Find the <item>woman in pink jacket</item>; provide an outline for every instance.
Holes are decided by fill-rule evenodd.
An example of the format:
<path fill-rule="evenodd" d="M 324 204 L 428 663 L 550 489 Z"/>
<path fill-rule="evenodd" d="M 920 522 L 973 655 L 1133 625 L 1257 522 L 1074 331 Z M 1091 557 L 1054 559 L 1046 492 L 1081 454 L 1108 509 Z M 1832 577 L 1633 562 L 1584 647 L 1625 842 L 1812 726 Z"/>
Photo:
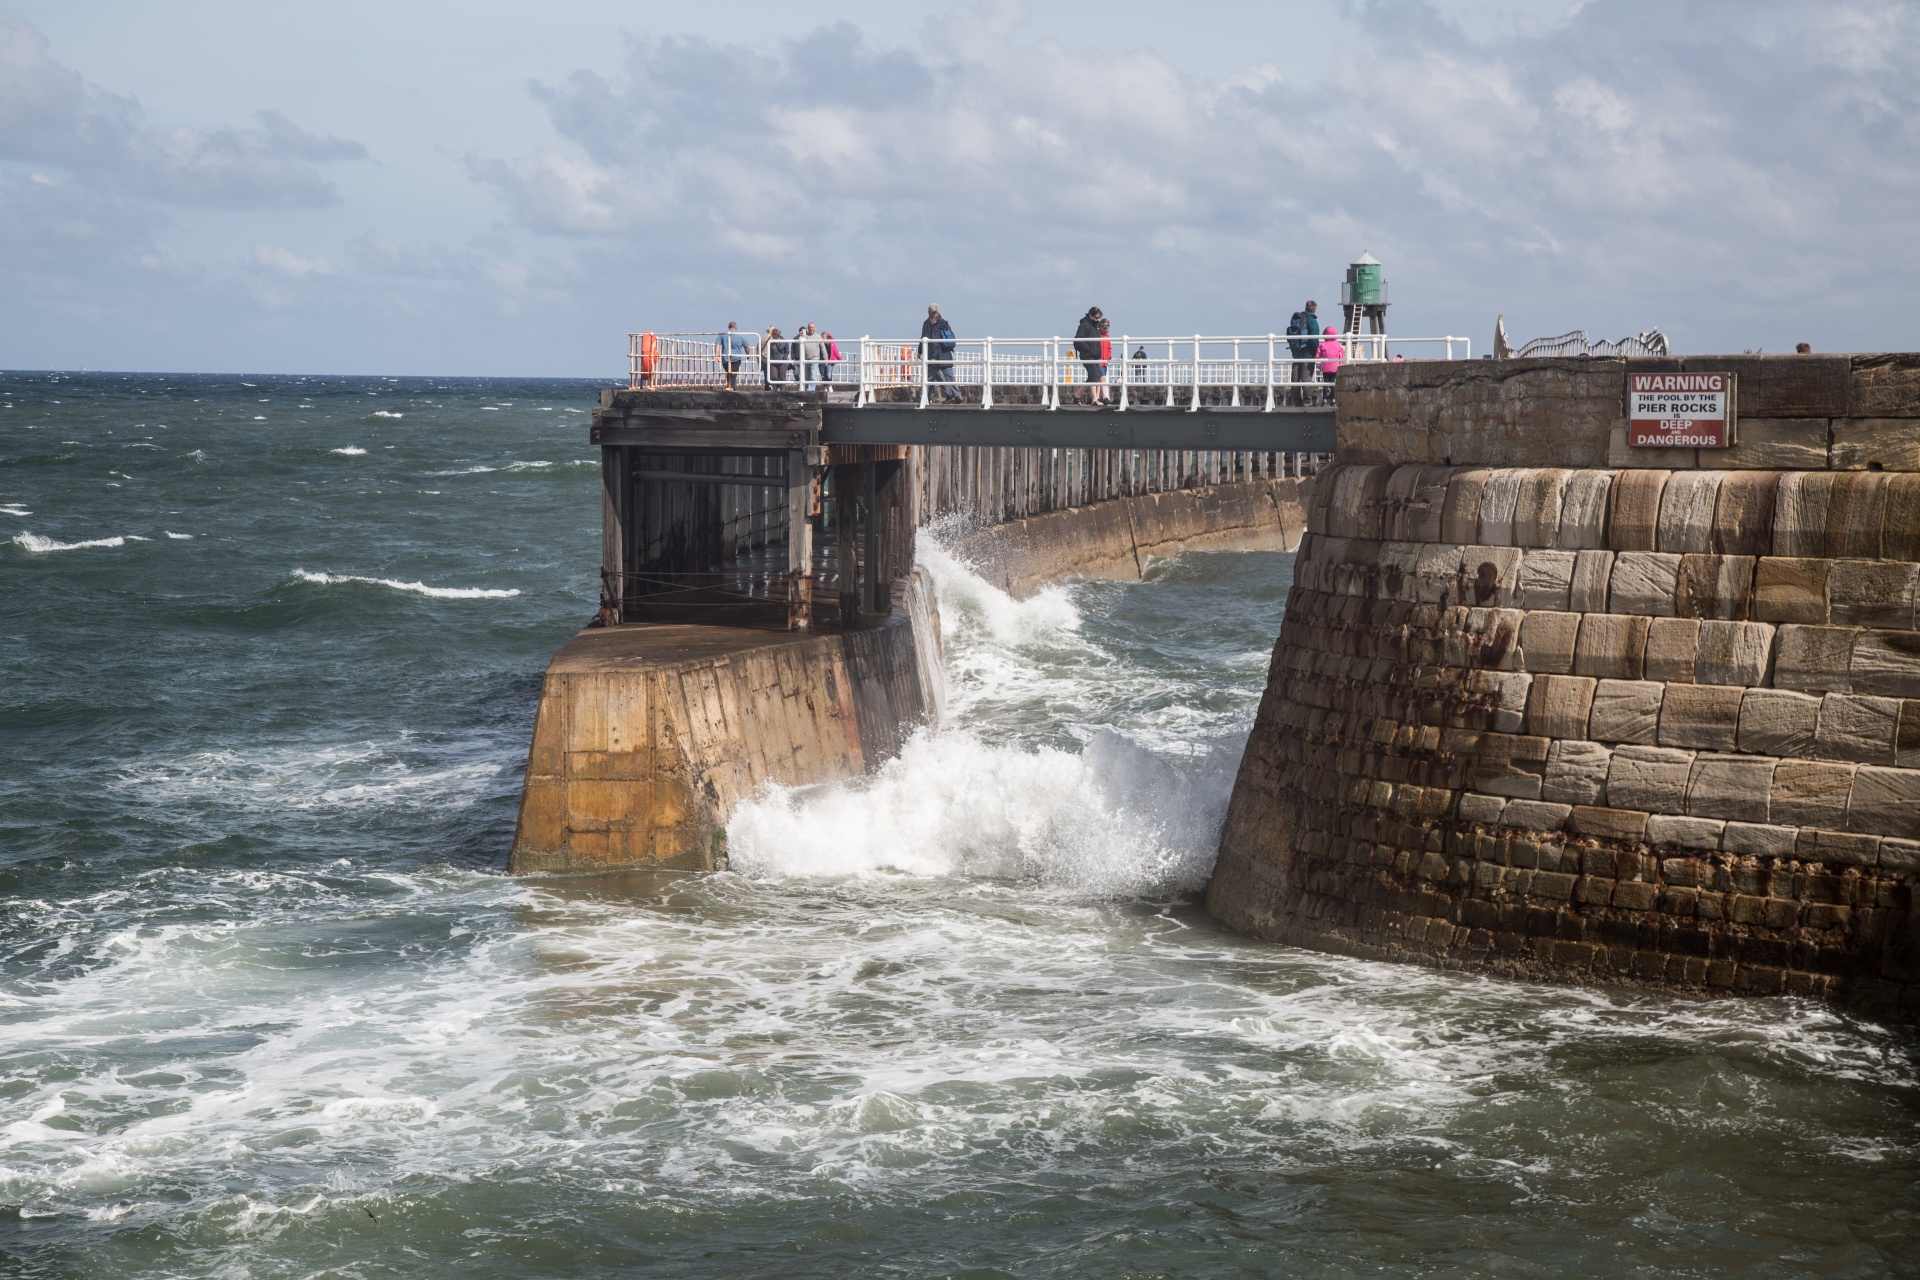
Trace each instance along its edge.
<path fill-rule="evenodd" d="M 1333 384 L 1339 367 L 1344 360 L 1346 353 L 1337 331 L 1329 329 L 1324 335 L 1317 349 L 1321 379 L 1324 383 Z M 1331 397 L 1323 393 L 1323 401 Z"/>

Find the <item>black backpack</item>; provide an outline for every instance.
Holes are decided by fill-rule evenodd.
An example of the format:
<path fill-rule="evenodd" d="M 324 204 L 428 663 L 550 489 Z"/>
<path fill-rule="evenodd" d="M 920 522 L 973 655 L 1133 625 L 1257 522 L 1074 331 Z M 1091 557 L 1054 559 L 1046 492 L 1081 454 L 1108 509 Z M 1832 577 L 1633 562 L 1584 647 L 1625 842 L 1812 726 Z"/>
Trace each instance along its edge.
<path fill-rule="evenodd" d="M 1300 335 L 1308 332 L 1306 325 L 1309 314 L 1304 311 L 1296 311 L 1292 316 L 1286 332 L 1289 335 Z"/>

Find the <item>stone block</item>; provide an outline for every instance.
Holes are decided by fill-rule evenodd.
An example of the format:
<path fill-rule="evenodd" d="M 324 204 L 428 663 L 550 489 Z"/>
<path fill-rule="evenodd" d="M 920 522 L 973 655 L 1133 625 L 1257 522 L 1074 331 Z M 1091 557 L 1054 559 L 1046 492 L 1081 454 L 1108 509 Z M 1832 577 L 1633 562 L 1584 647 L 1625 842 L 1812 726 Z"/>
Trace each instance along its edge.
<path fill-rule="evenodd" d="M 1852 691 L 1863 694 L 1920 698 L 1920 632 L 1909 630 L 1867 630 L 1856 635 L 1849 672 Z"/>
<path fill-rule="evenodd" d="M 1737 415 L 1742 423 L 1755 418 L 1835 417 L 1849 412 L 1853 356 L 1782 354 L 1778 355 L 1688 356 L 1683 362 L 1685 372 L 1728 372 L 1737 375 Z"/>
<path fill-rule="evenodd" d="M 1554 742 L 1548 753 L 1540 799 L 1550 802 L 1594 805 L 1602 802 L 1605 792 L 1611 754 L 1607 747 L 1589 741 L 1564 740 Z"/>
<path fill-rule="evenodd" d="M 1867 833 L 1804 829 L 1798 832 L 1793 854 L 1804 862 L 1840 865 L 1871 866 L 1876 865 L 1878 849 L 1883 837 Z"/>
<path fill-rule="evenodd" d="M 1840 418 L 1833 421 L 1830 468 L 1837 471 L 1855 471 L 1920 472 L 1920 418 Z"/>
<path fill-rule="evenodd" d="M 1652 844 L 1706 850 L 1719 850 L 1725 824 L 1723 820 L 1684 816 L 1655 814 L 1649 816 L 1646 831 L 1646 840 Z M 1675 880 L 1675 872 L 1668 870 L 1665 877 L 1671 882 Z"/>
<path fill-rule="evenodd" d="M 1453 472 L 1449 480 L 1443 504 L 1440 541 L 1462 545 L 1480 541 L 1478 531 L 1483 490 L 1491 472 L 1484 468 L 1466 468 Z"/>
<path fill-rule="evenodd" d="M 1452 474 L 1452 468 L 1430 465 L 1411 465 L 1394 468 L 1384 494 L 1384 537 L 1396 540 L 1420 543 L 1441 541 L 1441 524 L 1447 486 Z"/>
<path fill-rule="evenodd" d="M 1858 629 L 1849 627 L 1781 625 L 1775 638 L 1773 684 L 1778 687 L 1809 692 L 1846 692 L 1851 690 L 1851 662 L 1853 645 Z"/>
<path fill-rule="evenodd" d="M 1562 495 L 1560 525 L 1556 539 L 1551 545 L 1567 550 L 1607 549 L 1607 523 L 1615 472 L 1608 470 L 1584 469 L 1571 472 Z"/>
<path fill-rule="evenodd" d="M 1679 616 L 1727 620 L 1746 620 L 1751 614 L 1756 557 L 1742 555 L 1708 555 L 1690 554 L 1682 557 L 1675 596 L 1675 611 Z"/>
<path fill-rule="evenodd" d="M 1808 557 L 1761 557 L 1755 567 L 1753 618 L 1766 622 L 1820 625 L 1828 623 L 1827 598 L 1827 578 L 1832 562 L 1824 558 Z"/>
<path fill-rule="evenodd" d="M 1794 853 L 1799 832 L 1794 828 L 1777 825 L 1729 822 L 1723 832 L 1722 849 L 1731 853 L 1757 857 L 1789 857 Z"/>
<path fill-rule="evenodd" d="M 1574 674 L 1599 678 L 1632 680 L 1643 675 L 1647 633 L 1651 620 L 1647 616 L 1606 613 L 1587 613 L 1583 617 L 1575 647 Z"/>
<path fill-rule="evenodd" d="M 1569 481 L 1576 472 L 1563 468 L 1543 467 L 1528 470 L 1523 478 L 1514 515 L 1512 534 L 1513 544 L 1526 548 L 1551 548 L 1557 545 L 1562 521 L 1564 494 Z"/>
<path fill-rule="evenodd" d="M 1908 839 L 1920 838 L 1920 770 L 1862 765 L 1855 774 L 1848 809 L 1846 827 L 1852 831 Z"/>
<path fill-rule="evenodd" d="M 1890 560 L 1913 561 L 1920 560 L 1920 475 L 1908 473 L 1889 477 L 1881 541 L 1881 556 Z"/>
<path fill-rule="evenodd" d="M 1745 688 L 1725 685 L 1673 684 L 1666 687 L 1658 728 L 1658 741 L 1662 746 L 1732 752 L 1737 744 L 1739 719 Z"/>
<path fill-rule="evenodd" d="M 1612 807 L 1574 806 L 1567 819 L 1566 828 L 1572 833 L 1590 838 L 1626 842 L 1638 842 L 1644 839 L 1649 813 Z"/>
<path fill-rule="evenodd" d="M 1884 838 L 1879 845 L 1877 865 L 1892 871 L 1910 874 L 1920 873 L 1920 841 L 1889 838 Z"/>
<path fill-rule="evenodd" d="M 1468 674 L 1466 685 L 1468 694 L 1486 705 L 1490 712 L 1487 727 L 1497 732 L 1518 734 L 1523 731 L 1528 697 L 1532 677 L 1529 673 L 1485 670 L 1475 670 Z"/>
<path fill-rule="evenodd" d="M 1621 552 L 1614 559 L 1608 593 L 1608 612 L 1615 614 L 1637 614 L 1651 616 L 1674 616 L 1676 612 L 1676 587 L 1681 558 L 1678 554 L 1655 552 Z"/>
<path fill-rule="evenodd" d="M 1648 631 L 1644 670 L 1647 679 L 1671 683 L 1693 683 L 1700 621 L 1696 618 L 1655 618 Z"/>
<path fill-rule="evenodd" d="M 1502 797 L 1463 791 L 1458 800 L 1458 816 L 1465 822 L 1489 825 L 1496 824 L 1509 800 Z"/>
<path fill-rule="evenodd" d="M 1771 758 L 1728 754 L 1702 754 L 1695 759 L 1688 785 L 1686 811 L 1691 816 L 1754 823 L 1770 822 L 1769 808 L 1771 781 L 1777 762 Z"/>
<path fill-rule="evenodd" d="M 1839 829 L 1844 827 L 1849 796 L 1856 765 L 1806 760 L 1781 760 L 1774 771 L 1771 782 L 1771 818 L 1781 824 Z"/>
<path fill-rule="evenodd" d="M 1828 693 L 1822 701 L 1811 755 L 1819 759 L 1851 761 L 1865 764 L 1892 765 L 1901 704 L 1899 699 Z"/>
<path fill-rule="evenodd" d="M 1564 674 L 1572 670 L 1578 634 L 1582 619 L 1582 614 L 1544 611 L 1528 611 L 1522 622 L 1520 640 L 1526 670 L 1538 673 Z"/>
<path fill-rule="evenodd" d="M 1531 472 L 1528 468 L 1503 467 L 1492 470 L 1488 475 L 1482 492 L 1478 532 L 1473 542 L 1489 546 L 1513 546 L 1516 514 L 1522 488 Z"/>
<path fill-rule="evenodd" d="M 1603 550 L 1585 550 L 1576 553 L 1576 560 L 1569 591 L 1569 609 L 1575 613 L 1606 612 L 1608 589 L 1615 552 Z"/>
<path fill-rule="evenodd" d="M 1697 640 L 1694 678 L 1696 683 L 1749 686 L 1765 684 L 1771 660 L 1776 629 L 1768 623 L 1703 620 Z"/>
<path fill-rule="evenodd" d="M 1519 632 L 1525 615 L 1518 609 L 1474 608 L 1467 611 L 1462 661 L 1455 664 L 1493 670 L 1516 671 L 1524 669 L 1523 655 L 1519 641 Z"/>
<path fill-rule="evenodd" d="M 1394 467 L 1361 464 L 1341 466 L 1334 472 L 1329 493 L 1327 516 L 1327 533 L 1337 537 L 1379 539 L 1383 537 L 1384 494 Z"/>
<path fill-rule="evenodd" d="M 1783 757 L 1802 756 L 1812 748 L 1821 698 L 1781 689 L 1748 688 L 1741 701 L 1737 744 L 1739 751 Z"/>
<path fill-rule="evenodd" d="M 1464 548 L 1450 543 L 1422 543 L 1415 559 L 1410 594 L 1414 601 L 1427 604 L 1451 603 L 1459 588 L 1464 560 Z"/>
<path fill-rule="evenodd" d="M 1500 825 L 1527 830 L 1544 831 L 1556 831 L 1562 827 L 1570 809 L 1568 804 L 1523 800 L 1513 800 L 1508 803 L 1501 816 Z"/>
<path fill-rule="evenodd" d="M 1610 761 L 1606 793 L 1609 804 L 1617 807 L 1685 815 L 1689 779 L 1695 756 L 1695 752 L 1657 747 L 1622 745 L 1614 750 Z"/>
<path fill-rule="evenodd" d="M 1608 520 L 1608 547 L 1615 551 L 1652 551 L 1658 549 L 1658 531 L 1663 492 L 1673 472 L 1659 469 L 1637 469 L 1618 471 L 1611 487 Z"/>
<path fill-rule="evenodd" d="M 1850 386 L 1847 414 L 1856 417 L 1920 417 L 1920 358 L 1912 353 L 1877 353 L 1854 356 L 1851 361 Z"/>
<path fill-rule="evenodd" d="M 1523 556 L 1521 548 L 1508 546 L 1468 545 L 1462 549 L 1462 568 L 1454 603 L 1470 606 L 1497 607 L 1513 605 Z"/>
<path fill-rule="evenodd" d="M 1673 473 L 1663 490 L 1656 537 L 1658 551 L 1670 553 L 1709 553 L 1713 550 L 1715 513 L 1720 489 L 1726 472 L 1704 470 Z"/>
<path fill-rule="evenodd" d="M 1590 678 L 1561 675 L 1536 675 L 1530 688 L 1526 722 L 1526 732 L 1558 739 L 1583 739 L 1587 737 L 1588 723 L 1596 682 Z"/>
<path fill-rule="evenodd" d="M 1714 554 L 1756 556 L 1771 554 L 1772 549 L 1772 525 L 1781 475 L 1778 470 L 1730 470 L 1722 482 L 1716 503 L 1712 550 Z M 1738 467 L 1739 463 L 1729 459 L 1724 465 Z"/>
<path fill-rule="evenodd" d="M 1502 755 L 1482 755 L 1474 758 L 1468 770 L 1468 779 L 1473 789 L 1482 793 L 1514 799 L 1538 799 L 1541 792 L 1544 756 L 1538 761 L 1516 760 Z"/>
<path fill-rule="evenodd" d="M 1825 471 L 1828 462 L 1829 420 L 1824 418 L 1745 419 L 1737 423 L 1735 444 L 1722 456 L 1724 465 L 1731 468 L 1765 468 L 1783 471 Z"/>
<path fill-rule="evenodd" d="M 1601 679 L 1596 683 L 1592 708 L 1590 712 L 1588 737 L 1597 741 L 1649 745 L 1656 743 L 1659 716 L 1666 686 L 1658 682 Z"/>
<path fill-rule="evenodd" d="M 1881 533 L 1884 522 L 1888 476 L 1880 473 L 1850 472 L 1837 474 L 1828 501 L 1824 554 L 1831 558 L 1874 559 L 1881 555 Z"/>
<path fill-rule="evenodd" d="M 1827 581 L 1829 615 L 1832 623 L 1892 629 L 1910 629 L 1914 626 L 1916 587 L 1920 585 L 1920 564 L 1878 560 L 1838 559 L 1833 562 Z"/>
<path fill-rule="evenodd" d="M 1920 699 L 1903 699 L 1896 733 L 1895 756 L 1895 765 L 1901 767 L 1920 767 Z"/>
<path fill-rule="evenodd" d="M 1804 471 L 1783 473 L 1778 489 L 1774 520 L 1772 553 L 1777 556 L 1798 557 L 1826 557 L 1826 528 L 1828 504 L 1835 478 L 1835 473 L 1823 471 Z"/>
<path fill-rule="evenodd" d="M 1565 612 L 1569 607 L 1569 595 L 1577 554 L 1571 550 L 1526 550 L 1520 569 L 1515 601 L 1519 608 L 1530 610 L 1542 609 Z"/>

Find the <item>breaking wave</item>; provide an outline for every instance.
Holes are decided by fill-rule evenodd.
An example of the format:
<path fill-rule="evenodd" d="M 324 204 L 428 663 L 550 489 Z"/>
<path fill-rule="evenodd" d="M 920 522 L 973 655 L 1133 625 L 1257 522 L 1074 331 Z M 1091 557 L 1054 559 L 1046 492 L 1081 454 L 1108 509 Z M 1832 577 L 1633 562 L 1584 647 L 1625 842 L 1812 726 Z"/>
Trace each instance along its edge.
<path fill-rule="evenodd" d="M 393 579 L 354 575 L 341 575 L 295 569 L 289 581 L 320 585 L 363 584 L 440 599 L 495 599 L 516 597 L 522 593 L 517 589 L 504 589 L 439 587 L 429 586 L 421 582 L 409 582 Z"/>
<path fill-rule="evenodd" d="M 129 540 L 140 541 L 149 540 L 129 535 L 65 543 L 28 532 L 24 532 L 15 536 L 12 541 L 30 553 L 37 554 L 96 548 L 120 548 Z"/>

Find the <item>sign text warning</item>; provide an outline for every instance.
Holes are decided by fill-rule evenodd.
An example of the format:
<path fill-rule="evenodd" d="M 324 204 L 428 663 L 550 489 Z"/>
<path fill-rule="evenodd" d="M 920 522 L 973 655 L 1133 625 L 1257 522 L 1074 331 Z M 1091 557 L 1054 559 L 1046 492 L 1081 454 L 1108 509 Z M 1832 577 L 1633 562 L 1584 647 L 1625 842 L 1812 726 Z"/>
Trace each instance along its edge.
<path fill-rule="evenodd" d="M 1628 417 L 1629 445 L 1637 447 L 1683 447 L 1726 448 L 1730 446 L 1735 375 L 1724 373 L 1656 373 L 1629 375 Z"/>

